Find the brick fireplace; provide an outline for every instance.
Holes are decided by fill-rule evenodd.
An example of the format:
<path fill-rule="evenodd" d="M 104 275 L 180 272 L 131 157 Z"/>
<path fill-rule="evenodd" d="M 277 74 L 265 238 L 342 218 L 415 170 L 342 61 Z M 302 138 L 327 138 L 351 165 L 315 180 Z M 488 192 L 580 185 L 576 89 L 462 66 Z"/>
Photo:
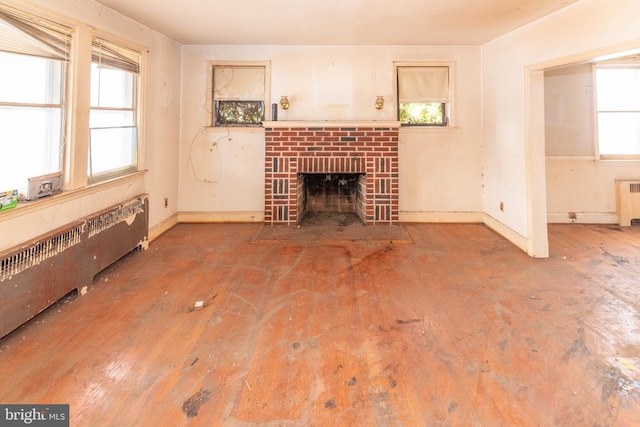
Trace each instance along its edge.
<path fill-rule="evenodd" d="M 328 181 L 333 176 L 339 176 L 341 181 L 355 181 L 355 189 L 348 204 L 353 203 L 353 209 L 366 225 L 396 224 L 398 220 L 398 122 L 274 122 L 264 122 L 266 147 L 265 166 L 265 222 L 274 225 L 297 225 L 307 209 L 307 183 L 310 175 L 324 175 Z M 353 175 L 352 179 L 344 178 Z"/>

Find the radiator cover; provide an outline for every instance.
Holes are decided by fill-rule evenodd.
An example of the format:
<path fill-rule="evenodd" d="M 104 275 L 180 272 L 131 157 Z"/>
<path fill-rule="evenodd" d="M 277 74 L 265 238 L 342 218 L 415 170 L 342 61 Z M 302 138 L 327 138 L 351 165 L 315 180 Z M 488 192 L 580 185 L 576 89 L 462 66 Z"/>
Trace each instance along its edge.
<path fill-rule="evenodd" d="M 618 224 L 622 226 L 630 226 L 633 219 L 640 219 L 640 179 L 636 180 L 616 180 L 616 199 L 618 219 Z"/>
<path fill-rule="evenodd" d="M 9 333 L 73 290 L 82 288 L 91 284 L 95 275 L 134 249 L 146 249 L 148 245 L 148 195 L 142 195 L 126 202 L 101 211 L 43 235 L 33 241 L 0 253 L 0 337 Z"/>

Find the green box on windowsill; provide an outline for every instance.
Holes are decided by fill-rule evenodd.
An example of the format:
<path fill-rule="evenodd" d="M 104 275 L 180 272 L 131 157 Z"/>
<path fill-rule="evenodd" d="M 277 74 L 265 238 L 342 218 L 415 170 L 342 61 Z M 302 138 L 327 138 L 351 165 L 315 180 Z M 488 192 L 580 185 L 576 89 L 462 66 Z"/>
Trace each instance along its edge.
<path fill-rule="evenodd" d="M 0 211 L 8 210 L 17 206 L 18 200 L 18 189 L 14 190 L 10 190 L 5 192 L 0 192 Z"/>

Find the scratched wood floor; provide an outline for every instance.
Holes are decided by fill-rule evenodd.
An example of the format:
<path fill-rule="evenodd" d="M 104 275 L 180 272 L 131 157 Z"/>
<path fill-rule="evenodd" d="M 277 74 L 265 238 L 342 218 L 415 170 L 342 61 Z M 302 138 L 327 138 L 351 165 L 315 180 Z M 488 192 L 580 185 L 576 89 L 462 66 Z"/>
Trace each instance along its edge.
<path fill-rule="evenodd" d="M 145 252 L 130 254 L 98 276 L 86 295 L 60 303 L 0 341 L 0 403 L 70 403 L 72 426 L 592 426 L 637 426 L 640 421 L 640 228 L 599 225 L 549 225 L 550 259 L 532 259 L 486 227 L 469 224 L 404 224 L 414 243 L 369 242 L 340 239 L 259 242 L 253 241 L 262 224 L 181 224 L 159 237 Z"/>

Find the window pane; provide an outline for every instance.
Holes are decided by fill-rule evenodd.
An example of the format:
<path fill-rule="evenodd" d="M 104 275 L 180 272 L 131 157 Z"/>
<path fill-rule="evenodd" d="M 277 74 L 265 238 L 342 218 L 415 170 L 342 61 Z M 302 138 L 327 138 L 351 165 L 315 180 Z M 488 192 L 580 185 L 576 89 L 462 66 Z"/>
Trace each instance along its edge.
<path fill-rule="evenodd" d="M 600 68 L 596 70 L 597 98 L 597 106 L 599 111 L 640 111 L 640 68 Z"/>
<path fill-rule="evenodd" d="M 92 63 L 91 73 L 90 122 L 89 176 L 91 182 L 113 177 L 137 170 L 137 93 L 136 86 L 138 79 L 138 73 L 119 68 L 109 68 L 109 65 L 116 65 L 107 61 L 106 56 L 100 67 L 97 63 Z M 114 50 L 119 46 L 113 45 Z"/>
<path fill-rule="evenodd" d="M 216 125 L 260 125 L 263 119 L 263 101 L 216 101 Z"/>
<path fill-rule="evenodd" d="M 109 172 L 119 172 L 123 170 L 135 170 L 137 167 L 137 139 L 135 127 L 122 128 L 94 129 L 90 130 L 90 156 L 89 173 L 91 177 Z"/>
<path fill-rule="evenodd" d="M 400 122 L 404 124 L 441 125 L 445 125 L 444 113 L 444 104 L 440 103 L 433 103 L 424 102 L 420 103 L 401 103 L 399 108 L 400 112 Z"/>
<path fill-rule="evenodd" d="M 598 133 L 600 154 L 636 154 L 640 153 L 640 112 L 635 112 L 631 113 L 598 113 Z"/>
<path fill-rule="evenodd" d="M 120 70 L 101 67 L 99 68 L 97 64 L 92 63 L 91 87 L 91 100 L 90 102 L 92 107 L 114 108 L 134 108 L 134 83 L 136 75 L 132 73 Z"/>
<path fill-rule="evenodd" d="M 90 115 L 90 128 L 112 127 L 134 126 L 135 122 L 134 111 L 102 110 L 91 110 Z"/>
<path fill-rule="evenodd" d="M 62 113 L 60 108 L 21 107 L 11 107 L 1 106 L 0 111 L 0 141 L 2 141 L 2 166 L 0 166 L 0 192 L 16 188 L 23 192 L 27 190 L 27 178 L 61 171 L 61 131 Z"/>
<path fill-rule="evenodd" d="M 7 102 L 37 104 L 60 104 L 61 100 L 63 63 L 59 61 L 16 54 L 0 52 L 0 68 L 2 77 L 0 81 L 0 101 Z"/>

